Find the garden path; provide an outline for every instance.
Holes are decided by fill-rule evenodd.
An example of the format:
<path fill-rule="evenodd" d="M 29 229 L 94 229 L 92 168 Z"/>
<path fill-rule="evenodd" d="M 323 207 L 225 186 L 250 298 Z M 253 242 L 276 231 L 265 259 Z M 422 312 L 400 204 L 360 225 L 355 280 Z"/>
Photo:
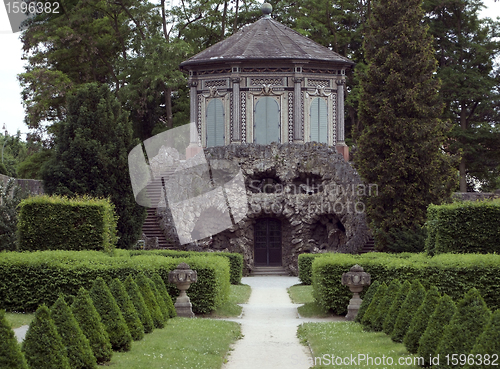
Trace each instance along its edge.
<path fill-rule="evenodd" d="M 243 304 L 243 313 L 241 318 L 227 319 L 241 324 L 243 339 L 236 342 L 228 358 L 228 362 L 221 368 L 226 369 L 306 369 L 312 366 L 309 350 L 306 346 L 301 345 L 296 335 L 298 325 L 304 322 L 343 320 L 343 318 L 335 317 L 321 319 L 299 318 L 297 311 L 298 304 L 292 303 L 287 292 L 288 287 L 300 283 L 297 277 L 277 276 L 256 276 L 243 278 L 241 283 L 251 285 L 252 291 L 248 304 Z"/>

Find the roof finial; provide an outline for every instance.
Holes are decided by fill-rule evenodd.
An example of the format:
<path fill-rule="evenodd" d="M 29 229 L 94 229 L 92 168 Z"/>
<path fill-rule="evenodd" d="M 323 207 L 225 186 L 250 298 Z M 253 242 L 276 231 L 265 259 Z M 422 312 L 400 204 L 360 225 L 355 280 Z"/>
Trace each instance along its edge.
<path fill-rule="evenodd" d="M 266 2 L 262 4 L 261 9 L 264 18 L 270 18 L 270 14 L 272 13 L 272 5 Z"/>

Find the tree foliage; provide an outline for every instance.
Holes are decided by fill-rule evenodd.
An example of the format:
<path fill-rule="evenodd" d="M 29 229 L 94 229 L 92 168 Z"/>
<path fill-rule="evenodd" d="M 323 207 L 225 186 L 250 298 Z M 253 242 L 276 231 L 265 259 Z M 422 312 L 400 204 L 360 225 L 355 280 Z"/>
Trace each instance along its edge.
<path fill-rule="evenodd" d="M 366 199 L 368 216 L 370 220 L 376 241 L 376 247 L 380 250 L 392 250 L 391 229 L 415 231 L 424 223 L 427 205 L 437 203 L 450 195 L 453 183 L 449 163 L 441 149 L 443 145 L 447 128 L 440 118 L 443 109 L 438 96 L 439 82 L 435 79 L 436 63 L 433 55 L 432 40 L 427 33 L 427 27 L 422 24 L 423 13 L 419 1 L 401 2 L 397 0 L 384 0 L 374 3 L 363 45 L 368 66 L 361 77 L 360 120 L 363 128 L 358 137 L 358 150 L 355 156 L 356 167 L 366 182 L 378 185 L 379 193 Z"/>
<path fill-rule="evenodd" d="M 390 283 L 386 292 L 383 297 L 383 298 L 377 308 L 377 311 L 374 318 L 372 325 L 375 331 L 382 331 L 384 322 L 388 312 L 393 302 L 402 286 L 398 279 L 394 279 Z"/>
<path fill-rule="evenodd" d="M 151 333 L 154 329 L 154 323 L 151 314 L 141 291 L 132 276 L 128 275 L 124 283 L 125 288 L 131 299 L 137 311 L 142 324 L 144 328 L 144 333 Z"/>
<path fill-rule="evenodd" d="M 365 294 L 357 315 L 355 319 L 356 322 L 361 322 L 364 315 L 366 311 L 371 303 L 372 299 L 380 285 L 380 281 L 376 280 L 371 283 L 371 284 Z"/>
<path fill-rule="evenodd" d="M 374 325 L 380 303 L 383 301 L 385 295 L 388 288 L 384 281 L 382 282 L 378 288 L 375 294 L 372 299 L 372 300 L 361 321 L 363 325 L 364 330 L 370 331 L 375 329 Z"/>
<path fill-rule="evenodd" d="M 12 329 L 5 317 L 5 310 L 1 309 L 0 312 L 0 367 L 7 369 L 28 369 L 26 361 L 21 351 L 16 338 Z"/>
<path fill-rule="evenodd" d="M 146 277 L 143 273 L 137 275 L 135 280 L 138 287 L 144 299 L 146 305 L 151 315 L 155 328 L 163 328 L 165 320 L 163 316 L 162 312 L 159 306 L 154 292 L 151 287 L 150 283 L 150 279 Z"/>
<path fill-rule="evenodd" d="M 171 297 L 168 292 L 165 284 L 163 280 L 158 273 L 153 273 L 151 279 L 155 284 L 158 291 L 161 297 L 164 299 L 167 306 L 168 312 L 168 318 L 172 318 L 176 316 L 177 315 L 175 307 Z"/>
<path fill-rule="evenodd" d="M 407 279 L 402 285 L 398 292 L 389 309 L 383 324 L 383 330 L 387 335 L 391 335 L 394 329 L 395 324 L 401 307 L 405 300 L 410 290 L 411 286 L 410 282 Z"/>
<path fill-rule="evenodd" d="M 491 319 L 486 327 L 479 337 L 478 337 L 471 353 L 476 359 L 482 358 L 482 364 L 478 364 L 479 360 L 476 360 L 476 365 L 466 365 L 465 369 L 479 369 L 491 367 L 486 361 L 486 355 L 489 355 L 490 361 L 490 365 L 493 361 L 492 354 L 500 352 L 500 310 L 496 310 L 491 316 Z"/>
<path fill-rule="evenodd" d="M 144 328 L 140 320 L 138 313 L 123 284 L 118 278 L 114 278 L 109 287 L 121 311 L 131 335 L 133 340 L 141 340 L 144 336 Z"/>
<path fill-rule="evenodd" d="M 110 197 L 119 216 L 117 228 L 119 238 L 117 246 L 121 248 L 130 248 L 139 238 L 145 216 L 145 210 L 135 202 L 130 180 L 128 166 L 128 153 L 137 142 L 132 137 L 132 129 L 126 113 L 121 108 L 119 103 L 106 85 L 88 84 L 81 87 L 68 98 L 68 110 L 67 119 L 62 123 L 60 133 L 56 141 L 56 152 L 52 160 L 46 164 L 43 175 L 46 193 L 71 196 L 86 194 L 95 197 Z"/>
<path fill-rule="evenodd" d="M 407 296 L 400 309 L 391 334 L 391 339 L 395 342 L 402 342 L 404 337 L 406 334 L 410 325 L 414 312 L 418 310 L 422 303 L 425 297 L 425 290 L 420 281 L 418 279 L 413 281 L 413 282 Z"/>

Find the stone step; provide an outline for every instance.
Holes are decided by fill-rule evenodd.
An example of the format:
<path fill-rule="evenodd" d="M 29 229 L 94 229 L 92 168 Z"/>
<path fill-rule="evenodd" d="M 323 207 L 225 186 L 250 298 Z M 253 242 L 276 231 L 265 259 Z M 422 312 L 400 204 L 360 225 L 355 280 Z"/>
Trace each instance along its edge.
<path fill-rule="evenodd" d="M 373 238 L 369 238 L 369 239 L 365 244 L 359 253 L 360 254 L 371 252 L 377 252 L 375 248 L 375 243 Z"/>
<path fill-rule="evenodd" d="M 271 266 L 267 267 L 255 267 L 254 268 L 251 273 L 252 276 L 267 275 L 279 275 L 288 276 L 289 274 L 284 268 L 280 266 L 276 267 Z"/>

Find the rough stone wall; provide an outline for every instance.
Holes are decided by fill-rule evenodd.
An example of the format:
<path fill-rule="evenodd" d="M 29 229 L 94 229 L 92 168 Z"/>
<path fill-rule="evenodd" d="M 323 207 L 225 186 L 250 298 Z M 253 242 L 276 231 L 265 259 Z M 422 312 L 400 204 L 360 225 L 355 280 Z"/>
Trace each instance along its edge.
<path fill-rule="evenodd" d="M 297 257 L 302 253 L 334 252 L 355 253 L 359 251 L 369 238 L 369 231 L 366 223 L 364 207 L 361 196 L 377 190 L 364 185 L 356 172 L 335 149 L 323 144 L 312 142 L 304 144 L 274 144 L 268 145 L 240 144 L 204 149 L 207 160 L 224 159 L 238 164 L 244 174 L 248 201 L 248 211 L 246 217 L 229 229 L 195 244 L 184 245 L 183 249 L 193 250 L 214 251 L 226 250 L 243 254 L 246 272 L 253 270 L 254 224 L 260 218 L 278 218 L 282 224 L 282 264 L 293 275 L 297 274 Z M 160 224 L 169 239 L 177 239 L 167 209 L 158 209 Z"/>

